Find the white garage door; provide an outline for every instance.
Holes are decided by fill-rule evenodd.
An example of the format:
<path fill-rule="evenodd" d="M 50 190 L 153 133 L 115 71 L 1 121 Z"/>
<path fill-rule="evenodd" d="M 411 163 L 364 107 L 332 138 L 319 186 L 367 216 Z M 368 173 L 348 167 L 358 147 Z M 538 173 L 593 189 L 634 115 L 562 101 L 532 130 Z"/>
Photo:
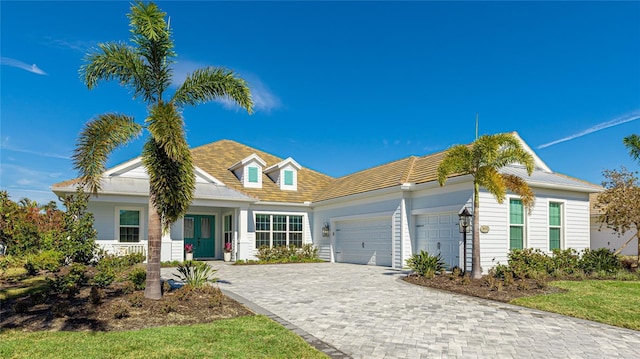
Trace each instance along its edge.
<path fill-rule="evenodd" d="M 392 228 L 390 219 L 377 219 L 373 220 L 344 221 L 336 222 L 335 239 L 335 257 L 337 262 L 388 266 L 392 266 Z"/>
<path fill-rule="evenodd" d="M 462 242 L 458 227 L 458 216 L 456 212 L 444 212 L 416 216 L 416 238 L 417 252 L 424 250 L 433 255 L 440 253 L 448 268 L 455 266 L 460 266 L 461 262 L 460 260 L 461 246 Z"/>

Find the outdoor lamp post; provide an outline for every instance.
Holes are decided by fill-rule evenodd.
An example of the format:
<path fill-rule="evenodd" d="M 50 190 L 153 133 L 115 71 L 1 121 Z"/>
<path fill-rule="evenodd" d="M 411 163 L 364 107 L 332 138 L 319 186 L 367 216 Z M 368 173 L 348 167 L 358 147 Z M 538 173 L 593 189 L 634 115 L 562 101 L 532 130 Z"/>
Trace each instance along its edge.
<path fill-rule="evenodd" d="M 467 262 L 466 258 L 467 254 L 467 240 L 466 236 L 467 232 L 467 229 L 470 225 L 472 215 L 465 206 L 461 213 L 459 213 L 459 229 L 462 234 L 463 232 L 463 272 L 466 272 L 466 266 Z"/>

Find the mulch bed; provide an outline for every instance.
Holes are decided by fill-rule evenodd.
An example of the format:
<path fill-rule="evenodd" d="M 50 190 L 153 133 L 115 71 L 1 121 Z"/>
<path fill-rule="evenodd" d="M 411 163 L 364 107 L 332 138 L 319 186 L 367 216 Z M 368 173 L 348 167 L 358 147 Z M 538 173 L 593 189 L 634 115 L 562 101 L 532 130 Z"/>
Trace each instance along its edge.
<path fill-rule="evenodd" d="M 73 298 L 61 294 L 51 295 L 37 294 L 15 300 L 7 300 L 0 303 L 0 329 L 16 328 L 25 331 L 111 331 L 134 330 L 153 327 L 205 323 L 217 320 L 254 314 L 241 304 L 223 294 L 216 286 L 192 290 L 178 289 L 165 292 L 161 300 L 145 300 L 143 290 L 127 294 L 123 285 L 115 285 L 102 290 L 103 299 L 97 304 L 93 304 L 90 286 L 83 287 Z M 10 283 L 0 281 L 0 287 L 6 288 Z"/>
<path fill-rule="evenodd" d="M 516 298 L 530 296 L 563 292 L 564 290 L 553 286 L 549 286 L 547 281 L 543 282 L 531 279 L 516 280 L 513 284 L 508 285 L 502 285 L 498 289 L 495 285 L 491 287 L 486 276 L 481 279 L 474 279 L 461 277 L 448 274 L 441 274 L 431 278 L 427 278 L 416 275 L 410 275 L 402 279 L 413 284 L 471 296 L 504 302 L 508 302 Z"/>

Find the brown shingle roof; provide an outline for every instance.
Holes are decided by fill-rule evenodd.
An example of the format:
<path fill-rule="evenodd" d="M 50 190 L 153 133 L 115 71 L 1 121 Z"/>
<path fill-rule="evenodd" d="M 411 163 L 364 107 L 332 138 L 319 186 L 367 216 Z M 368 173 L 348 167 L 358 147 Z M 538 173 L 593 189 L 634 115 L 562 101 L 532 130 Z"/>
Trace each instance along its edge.
<path fill-rule="evenodd" d="M 266 162 L 267 168 L 284 160 L 267 153 L 230 140 L 221 140 L 192 149 L 192 153 L 194 164 L 221 181 L 226 185 L 241 192 L 265 201 L 297 203 L 311 202 L 315 194 L 325 188 L 332 181 L 331 177 L 303 167 L 298 173 L 297 191 L 282 190 L 266 175 L 262 173 L 262 188 L 245 188 L 239 179 L 229 169 L 232 165 L 254 153 Z"/>

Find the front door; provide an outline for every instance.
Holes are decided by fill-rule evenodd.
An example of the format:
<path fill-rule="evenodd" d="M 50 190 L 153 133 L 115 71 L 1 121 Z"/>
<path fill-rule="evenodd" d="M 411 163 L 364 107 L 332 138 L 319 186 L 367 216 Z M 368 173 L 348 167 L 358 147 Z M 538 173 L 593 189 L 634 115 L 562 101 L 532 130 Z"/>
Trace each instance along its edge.
<path fill-rule="evenodd" d="M 193 258 L 211 258 L 215 257 L 214 232 L 215 234 L 215 217 L 210 215 L 186 215 L 184 219 L 184 238 L 185 244 L 193 244 Z"/>

